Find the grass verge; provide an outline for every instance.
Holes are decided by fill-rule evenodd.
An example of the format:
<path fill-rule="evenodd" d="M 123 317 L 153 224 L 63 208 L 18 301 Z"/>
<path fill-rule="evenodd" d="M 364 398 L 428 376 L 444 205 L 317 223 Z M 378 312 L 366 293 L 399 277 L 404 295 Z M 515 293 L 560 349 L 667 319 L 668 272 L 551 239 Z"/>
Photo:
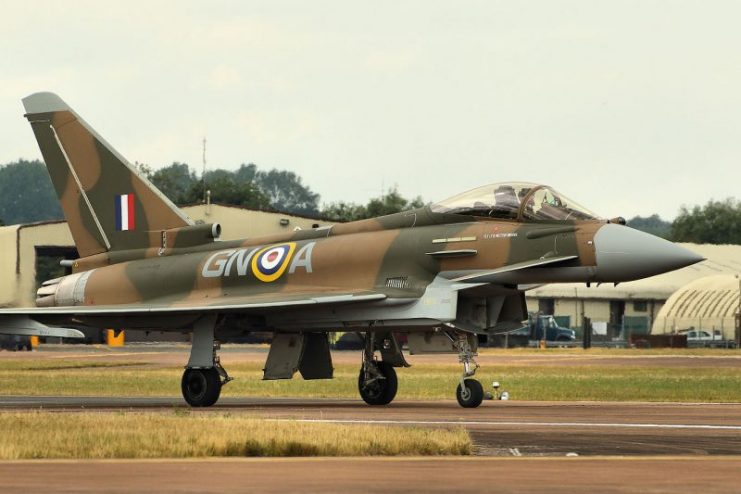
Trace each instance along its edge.
<path fill-rule="evenodd" d="M 330 456 L 469 455 L 472 448 L 471 439 L 463 428 L 453 429 L 405 428 L 402 435 L 396 427 L 384 426 L 278 422 L 227 414 L 201 414 L 185 412 L 148 413 L 126 412 L 75 413 L 26 412 L 22 413 L 0 413 L 0 460 L 23 459 L 181 458 L 194 457 L 297 456 Z"/>
<path fill-rule="evenodd" d="M 476 377 L 488 388 L 492 380 L 497 380 L 514 400 L 676 401 L 707 402 L 741 402 L 741 367 L 693 367 L 622 365 L 554 365 L 543 366 L 511 365 L 481 368 Z M 45 364 L 26 361 L 21 368 L 17 363 L 0 361 L 0 395 L 135 396 L 179 396 L 182 368 L 153 366 L 104 368 L 85 367 L 83 363 L 67 362 L 67 368 L 45 368 Z M 355 365 L 341 364 L 336 365 L 334 380 L 303 381 L 298 375 L 292 380 L 262 381 L 261 364 L 245 364 L 228 365 L 229 372 L 236 379 L 224 387 L 222 396 L 345 398 L 357 399 L 357 369 Z M 460 369 L 458 365 L 419 364 L 407 369 L 399 369 L 399 399 L 453 399 Z"/>

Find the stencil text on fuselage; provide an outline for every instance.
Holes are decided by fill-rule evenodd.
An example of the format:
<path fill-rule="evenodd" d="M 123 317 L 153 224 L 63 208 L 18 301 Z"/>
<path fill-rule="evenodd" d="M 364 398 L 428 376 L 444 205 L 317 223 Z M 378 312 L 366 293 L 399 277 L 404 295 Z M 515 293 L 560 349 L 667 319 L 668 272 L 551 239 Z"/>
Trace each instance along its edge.
<path fill-rule="evenodd" d="M 312 254 L 316 242 L 310 242 L 297 249 L 294 243 L 223 250 L 216 252 L 209 257 L 204 264 L 201 273 L 203 277 L 208 278 L 238 276 L 250 276 L 265 282 L 273 281 L 281 276 L 287 267 L 288 274 L 292 274 L 298 269 L 302 269 L 308 273 L 312 273 Z M 279 275 L 266 277 L 264 270 L 267 268 Z"/>

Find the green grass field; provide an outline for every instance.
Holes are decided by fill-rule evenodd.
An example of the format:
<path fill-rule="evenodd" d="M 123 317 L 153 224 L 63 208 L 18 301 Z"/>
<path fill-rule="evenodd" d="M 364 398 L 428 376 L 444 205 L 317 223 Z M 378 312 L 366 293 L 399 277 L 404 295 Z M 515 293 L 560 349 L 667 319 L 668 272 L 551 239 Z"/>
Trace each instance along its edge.
<path fill-rule="evenodd" d="M 662 366 L 660 360 L 648 367 L 630 362 L 612 365 L 608 359 L 602 364 L 579 365 L 573 362 L 563 366 L 558 360 L 542 362 L 532 366 L 524 364 L 493 366 L 488 364 L 475 375 L 488 389 L 492 380 L 498 380 L 513 400 L 547 400 L 741 402 L 741 365 L 713 368 L 670 365 Z M 0 361 L 0 394 L 10 395 L 163 396 L 179 396 L 182 367 L 159 367 L 135 362 L 113 363 L 87 362 L 83 360 Z M 228 365 L 229 374 L 236 378 L 223 389 L 223 396 L 357 398 L 357 365 L 336 364 L 334 380 L 303 381 L 298 373 L 291 381 L 262 381 L 262 363 L 238 363 Z M 407 369 L 399 369 L 399 391 L 396 399 L 453 399 L 461 366 L 452 364 L 419 364 Z M 640 353 L 633 351 L 632 355 L 665 355 L 657 352 Z M 692 351 L 680 355 L 705 355 L 704 351 Z M 720 357 L 724 352 L 713 352 Z M 609 355 L 619 355 L 612 351 Z"/>

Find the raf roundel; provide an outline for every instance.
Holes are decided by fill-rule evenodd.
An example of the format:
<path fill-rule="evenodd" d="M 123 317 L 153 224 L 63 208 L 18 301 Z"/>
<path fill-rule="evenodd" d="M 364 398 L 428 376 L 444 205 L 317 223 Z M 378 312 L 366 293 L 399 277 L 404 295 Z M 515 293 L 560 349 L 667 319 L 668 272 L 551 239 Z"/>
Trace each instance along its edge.
<path fill-rule="evenodd" d="M 281 277 L 288 265 L 295 249 L 295 243 L 291 242 L 289 243 L 266 247 L 257 252 L 253 258 L 252 263 L 252 270 L 255 277 L 264 282 L 271 282 L 276 280 Z"/>

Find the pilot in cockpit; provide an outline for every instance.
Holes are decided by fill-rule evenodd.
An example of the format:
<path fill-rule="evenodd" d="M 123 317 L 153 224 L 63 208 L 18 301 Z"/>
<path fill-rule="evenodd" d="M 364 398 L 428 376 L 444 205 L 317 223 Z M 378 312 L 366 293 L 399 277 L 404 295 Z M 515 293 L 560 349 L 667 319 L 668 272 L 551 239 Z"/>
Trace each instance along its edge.
<path fill-rule="evenodd" d="M 513 182 L 487 185 L 465 192 L 431 205 L 430 210 L 435 213 L 458 214 L 505 220 L 530 221 L 573 221 L 599 219 L 596 215 L 547 186 L 529 183 L 517 183 Z"/>

